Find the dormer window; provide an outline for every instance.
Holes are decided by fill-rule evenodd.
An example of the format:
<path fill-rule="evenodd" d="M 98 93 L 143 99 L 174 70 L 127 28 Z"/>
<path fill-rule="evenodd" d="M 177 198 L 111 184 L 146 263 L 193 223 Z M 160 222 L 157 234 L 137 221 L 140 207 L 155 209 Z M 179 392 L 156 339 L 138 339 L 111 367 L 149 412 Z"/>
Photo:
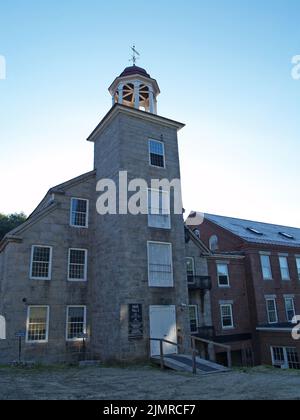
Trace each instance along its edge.
<path fill-rule="evenodd" d="M 256 229 L 251 227 L 248 227 L 247 230 L 253 234 L 260 236 L 263 236 L 263 233 Z"/>
<path fill-rule="evenodd" d="M 294 240 L 295 239 L 294 236 L 291 235 L 287 233 L 283 232 L 279 232 L 279 236 L 280 235 L 286 239 Z"/>

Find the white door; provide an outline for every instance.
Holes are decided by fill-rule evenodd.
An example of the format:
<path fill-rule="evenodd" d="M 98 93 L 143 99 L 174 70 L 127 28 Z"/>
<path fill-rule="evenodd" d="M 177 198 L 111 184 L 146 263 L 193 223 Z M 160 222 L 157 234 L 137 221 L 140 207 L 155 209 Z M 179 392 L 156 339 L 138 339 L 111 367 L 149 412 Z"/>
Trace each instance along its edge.
<path fill-rule="evenodd" d="M 150 337 L 154 339 L 163 339 L 177 344 L 177 336 L 176 313 L 176 306 L 150 306 Z M 151 356 L 160 356 L 160 342 L 156 341 L 151 341 Z M 172 344 L 164 343 L 164 354 L 177 354 L 178 350 L 177 346 Z"/>

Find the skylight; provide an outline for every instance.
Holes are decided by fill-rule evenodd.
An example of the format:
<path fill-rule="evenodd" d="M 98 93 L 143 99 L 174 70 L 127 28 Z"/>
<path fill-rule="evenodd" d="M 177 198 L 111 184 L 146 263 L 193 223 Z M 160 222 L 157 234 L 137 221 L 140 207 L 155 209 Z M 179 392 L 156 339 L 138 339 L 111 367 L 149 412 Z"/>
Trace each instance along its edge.
<path fill-rule="evenodd" d="M 295 239 L 294 236 L 291 235 L 287 233 L 283 232 L 279 232 L 280 235 L 287 239 L 295 240 L 293 239 Z"/>
<path fill-rule="evenodd" d="M 247 230 L 252 233 L 256 235 L 263 236 L 263 233 L 254 228 L 250 227 L 248 227 Z"/>

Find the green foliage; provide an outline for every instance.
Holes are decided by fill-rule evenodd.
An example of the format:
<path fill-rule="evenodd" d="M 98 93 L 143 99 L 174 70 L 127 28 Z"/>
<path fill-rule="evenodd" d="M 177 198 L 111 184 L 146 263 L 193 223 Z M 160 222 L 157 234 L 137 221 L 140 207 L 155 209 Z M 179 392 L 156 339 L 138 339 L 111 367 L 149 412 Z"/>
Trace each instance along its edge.
<path fill-rule="evenodd" d="M 7 215 L 5 215 L 0 213 L 0 240 L 8 233 L 23 223 L 24 223 L 27 218 L 25 214 L 24 213 L 16 214 L 18 213 Z"/>

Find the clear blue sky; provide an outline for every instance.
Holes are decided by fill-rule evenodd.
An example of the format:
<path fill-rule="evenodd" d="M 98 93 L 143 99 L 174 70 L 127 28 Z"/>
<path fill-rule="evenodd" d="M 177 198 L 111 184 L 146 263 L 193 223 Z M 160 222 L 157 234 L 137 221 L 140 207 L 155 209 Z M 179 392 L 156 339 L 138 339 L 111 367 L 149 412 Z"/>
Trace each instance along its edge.
<path fill-rule="evenodd" d="M 111 99 L 107 89 L 111 82 L 129 63 L 129 48 L 134 42 L 143 55 L 139 65 L 144 67 L 158 80 L 162 93 L 159 99 L 159 114 L 187 123 L 187 127 L 180 133 L 180 148 L 185 208 L 220 214 L 300 226 L 299 116 L 300 82 L 291 78 L 292 57 L 300 53 L 300 0 L 189 0 L 155 1 L 135 0 L 106 2 L 98 0 L 10 0 L 1 3 L 0 22 L 0 55 L 5 55 L 7 62 L 7 80 L 0 82 L 0 138 L 1 144 L 0 165 L 1 189 L 0 212 L 24 211 L 29 214 L 50 187 L 92 169 L 93 163 L 93 147 L 84 140 L 111 106 Z"/>

